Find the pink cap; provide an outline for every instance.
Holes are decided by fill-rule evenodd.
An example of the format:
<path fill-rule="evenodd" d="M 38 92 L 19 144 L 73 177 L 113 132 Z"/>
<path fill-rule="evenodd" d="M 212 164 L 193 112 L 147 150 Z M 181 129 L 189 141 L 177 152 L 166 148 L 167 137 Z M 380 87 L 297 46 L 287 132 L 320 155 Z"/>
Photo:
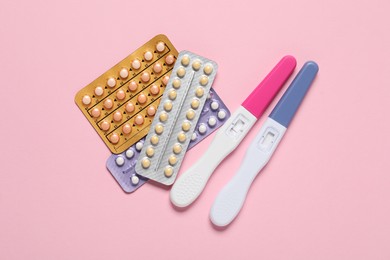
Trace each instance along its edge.
<path fill-rule="evenodd" d="M 284 84 L 288 79 L 294 70 L 296 65 L 296 59 L 292 56 L 286 55 L 288 56 L 283 57 L 279 62 L 273 69 L 263 80 L 252 92 L 241 105 L 257 118 L 261 116 L 270 103 Z"/>

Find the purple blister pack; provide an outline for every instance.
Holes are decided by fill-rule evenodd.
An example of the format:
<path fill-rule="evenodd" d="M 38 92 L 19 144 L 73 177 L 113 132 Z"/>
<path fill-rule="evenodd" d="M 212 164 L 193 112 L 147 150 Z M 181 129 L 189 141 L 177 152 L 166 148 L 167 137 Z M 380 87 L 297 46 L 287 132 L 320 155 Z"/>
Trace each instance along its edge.
<path fill-rule="evenodd" d="M 148 179 L 136 174 L 135 167 L 137 160 L 142 149 L 145 138 L 144 137 L 121 154 L 112 154 L 108 159 L 106 165 L 107 168 L 125 192 L 130 193 L 142 186 Z M 224 103 L 212 87 L 205 103 L 196 127 L 188 147 L 189 150 L 221 126 L 230 116 L 230 112 Z"/>

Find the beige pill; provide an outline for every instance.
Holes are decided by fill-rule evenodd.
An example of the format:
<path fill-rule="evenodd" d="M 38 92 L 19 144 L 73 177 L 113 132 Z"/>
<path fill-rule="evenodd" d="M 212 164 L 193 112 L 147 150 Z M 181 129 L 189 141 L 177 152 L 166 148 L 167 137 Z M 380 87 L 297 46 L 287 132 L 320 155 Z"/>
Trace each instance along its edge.
<path fill-rule="evenodd" d="M 138 87 L 138 86 L 137 82 L 133 81 L 132 80 L 129 84 L 128 89 L 131 91 L 135 91 Z"/>
<path fill-rule="evenodd" d="M 187 119 L 192 120 L 195 116 L 195 112 L 193 110 L 189 110 L 186 114 Z"/>
<path fill-rule="evenodd" d="M 168 178 L 172 176 L 173 172 L 173 168 L 169 166 L 167 166 L 164 171 L 164 175 Z"/>
<path fill-rule="evenodd" d="M 171 155 L 168 160 L 170 165 L 172 165 L 172 166 L 176 164 L 177 162 L 177 157 L 175 155 Z"/>
<path fill-rule="evenodd" d="M 197 71 L 200 69 L 201 65 L 201 64 L 200 60 L 195 60 L 192 64 L 192 68 Z"/>
<path fill-rule="evenodd" d="M 89 95 L 85 95 L 84 97 L 83 95 L 82 102 L 84 105 L 89 105 L 90 104 L 92 99 L 91 98 Z"/>
<path fill-rule="evenodd" d="M 165 59 L 165 63 L 168 65 L 172 65 L 174 63 L 175 59 L 173 55 L 172 54 L 168 55 Z"/>
<path fill-rule="evenodd" d="M 176 75 L 180 77 L 180 78 L 184 77 L 184 76 L 186 72 L 184 68 L 185 67 L 179 67 L 177 70 L 176 74 L 178 74 Z"/>
<path fill-rule="evenodd" d="M 178 141 L 182 143 L 186 141 L 186 137 L 185 133 L 181 132 L 182 133 L 179 133 L 177 137 Z"/>
<path fill-rule="evenodd" d="M 151 94 L 152 93 L 153 95 L 157 95 L 158 94 L 160 90 L 159 86 L 158 86 L 155 84 L 153 84 L 150 88 L 149 90 Z"/>
<path fill-rule="evenodd" d="M 111 88 L 115 87 L 116 83 L 116 82 L 115 78 L 112 78 L 112 77 L 107 80 L 107 85 Z"/>
<path fill-rule="evenodd" d="M 177 89 L 180 87 L 181 83 L 182 82 L 178 79 L 174 79 L 172 83 L 172 86 Z"/>
<path fill-rule="evenodd" d="M 109 109 L 111 109 L 113 106 L 113 101 L 110 99 L 106 99 L 108 100 L 105 100 L 103 104 L 104 108 Z"/>
<path fill-rule="evenodd" d="M 130 113 L 134 111 L 135 110 L 135 106 L 134 105 L 132 102 L 129 102 L 127 103 L 125 108 L 126 112 Z"/>
<path fill-rule="evenodd" d="M 127 69 L 125 68 L 123 68 L 121 69 L 119 74 L 122 79 L 123 79 L 127 78 L 129 74 Z"/>
<path fill-rule="evenodd" d="M 159 140 L 158 136 L 157 135 L 153 135 L 150 140 L 151 144 L 156 145 L 158 144 Z"/>
<path fill-rule="evenodd" d="M 196 96 L 200 98 L 201 97 L 203 96 L 204 92 L 203 88 L 202 87 L 198 87 L 196 90 Z"/>
<path fill-rule="evenodd" d="M 144 53 L 144 59 L 147 61 L 151 61 L 153 58 L 153 53 L 150 51 L 148 51 Z"/>
<path fill-rule="evenodd" d="M 104 121 L 100 124 L 100 128 L 104 131 L 106 131 L 110 129 L 110 123 L 108 121 Z"/>
<path fill-rule="evenodd" d="M 169 112 L 170 111 L 172 110 L 172 106 L 173 106 L 171 101 L 166 101 L 164 104 L 164 109 Z"/>
<path fill-rule="evenodd" d="M 156 112 L 156 108 L 154 106 L 150 106 L 149 108 L 148 106 L 147 112 L 148 116 L 154 116 Z"/>
<path fill-rule="evenodd" d="M 190 130 L 191 126 L 191 124 L 190 123 L 186 121 L 186 123 L 185 121 L 182 125 L 182 130 L 186 132 Z"/>
<path fill-rule="evenodd" d="M 175 90 L 171 90 L 169 93 L 169 97 L 171 100 L 175 100 L 177 96 L 177 94 Z"/>
<path fill-rule="evenodd" d="M 144 123 L 144 117 L 141 115 L 137 115 L 137 116 L 134 121 L 136 123 L 134 124 L 141 125 Z"/>
<path fill-rule="evenodd" d="M 165 122 L 168 118 L 168 114 L 166 112 L 162 112 L 159 117 L 159 119 L 161 122 Z"/>
<path fill-rule="evenodd" d="M 94 108 L 91 112 L 92 117 L 97 118 L 99 117 L 101 113 L 99 109 L 98 108 Z"/>
<path fill-rule="evenodd" d="M 146 155 L 149 157 L 152 157 L 154 154 L 154 149 L 152 147 L 148 147 L 146 151 Z"/>
<path fill-rule="evenodd" d="M 124 134 L 128 134 L 131 133 L 132 129 L 131 125 L 129 124 L 125 124 L 124 126 L 123 124 L 122 131 Z"/>
<path fill-rule="evenodd" d="M 163 125 L 159 124 L 158 123 L 155 127 L 155 130 L 156 134 L 161 134 L 162 133 L 164 129 Z"/>
<path fill-rule="evenodd" d="M 133 60 L 133 61 L 131 65 L 133 69 L 138 70 L 141 66 L 141 62 L 137 59 Z"/>
<path fill-rule="evenodd" d="M 164 76 L 162 80 L 163 85 L 167 86 L 165 85 L 167 85 L 169 80 L 169 76 Z"/>
<path fill-rule="evenodd" d="M 162 67 L 161 63 L 157 62 L 158 63 L 155 63 L 153 67 L 153 71 L 157 74 L 161 72 L 162 71 Z"/>
<path fill-rule="evenodd" d="M 208 81 L 208 77 L 204 75 L 200 78 L 199 83 L 203 86 L 207 85 Z"/>
<path fill-rule="evenodd" d="M 140 104 L 144 104 L 147 100 L 147 96 L 144 94 L 142 93 L 138 95 L 137 100 Z"/>
<path fill-rule="evenodd" d="M 212 73 L 213 69 L 212 65 L 208 64 L 204 67 L 204 70 L 203 70 L 205 74 L 210 75 Z"/>
<path fill-rule="evenodd" d="M 158 42 L 156 45 L 156 50 L 159 52 L 163 52 L 165 50 L 165 46 L 164 42 Z"/>
<path fill-rule="evenodd" d="M 191 107 L 194 109 L 197 109 L 199 107 L 200 103 L 201 102 L 197 99 L 193 99 L 191 103 Z"/>
<path fill-rule="evenodd" d="M 113 120 L 117 122 L 121 121 L 122 119 L 122 113 L 118 111 L 116 111 L 113 115 Z"/>
<path fill-rule="evenodd" d="M 175 154 L 179 154 L 182 150 L 182 148 L 180 144 L 175 144 L 173 147 L 173 151 Z"/>
<path fill-rule="evenodd" d="M 100 86 L 99 86 L 95 88 L 94 92 L 96 96 L 101 96 L 104 92 L 103 88 Z"/>
<path fill-rule="evenodd" d="M 150 160 L 146 158 L 144 158 L 141 163 L 143 168 L 147 169 L 148 168 L 150 167 Z"/>
<path fill-rule="evenodd" d="M 115 144 L 119 142 L 120 138 L 118 134 L 114 133 L 110 136 L 110 137 L 109 139 L 111 143 Z"/>
<path fill-rule="evenodd" d="M 186 66 L 190 63 L 190 59 L 188 55 L 184 55 L 181 60 L 181 64 L 184 66 Z"/>
<path fill-rule="evenodd" d="M 145 83 L 149 81 L 150 79 L 150 74 L 147 72 L 143 72 L 145 73 L 142 73 L 141 77 L 141 81 Z"/>
<path fill-rule="evenodd" d="M 117 99 L 119 100 L 123 100 L 124 99 L 126 95 L 124 91 L 125 90 L 120 89 L 116 94 Z"/>

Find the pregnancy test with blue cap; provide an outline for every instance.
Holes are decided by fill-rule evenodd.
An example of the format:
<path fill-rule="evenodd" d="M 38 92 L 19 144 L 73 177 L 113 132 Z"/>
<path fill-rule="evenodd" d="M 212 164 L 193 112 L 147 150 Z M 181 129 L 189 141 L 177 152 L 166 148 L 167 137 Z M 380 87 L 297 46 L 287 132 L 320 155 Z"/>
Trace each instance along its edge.
<path fill-rule="evenodd" d="M 254 179 L 261 170 L 268 162 L 283 136 L 313 81 L 318 71 L 318 66 L 315 62 L 309 61 L 302 68 L 273 110 L 261 129 L 259 133 L 249 147 L 238 171 L 232 179 L 221 191 L 218 195 L 211 209 L 210 216 L 211 221 L 217 226 L 223 227 L 231 223 L 238 214 L 244 203 L 248 191 Z"/>
<path fill-rule="evenodd" d="M 259 85 L 255 89 L 217 133 L 214 138 L 208 149 L 200 159 L 176 181 L 171 190 L 170 195 L 171 202 L 178 207 L 185 207 L 191 204 L 200 194 L 203 190 L 209 178 L 221 161 L 237 147 L 255 123 L 263 113 L 275 96 L 290 76 L 295 68 L 296 64 L 295 58 L 291 56 L 285 56 L 280 61 Z"/>

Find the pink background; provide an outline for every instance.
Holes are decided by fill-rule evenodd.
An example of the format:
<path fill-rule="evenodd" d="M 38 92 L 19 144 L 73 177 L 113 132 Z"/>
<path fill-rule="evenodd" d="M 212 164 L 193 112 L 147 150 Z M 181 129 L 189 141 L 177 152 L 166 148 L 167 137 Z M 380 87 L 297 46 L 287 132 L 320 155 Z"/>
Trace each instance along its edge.
<path fill-rule="evenodd" d="M 390 259 L 390 168 L 389 147 L 390 74 L 390 2 L 386 0 L 340 1 L 285 0 L 281 1 L 154 1 L 30 1 L 2 0 L 0 4 L 0 27 L 1 95 L 2 121 L 0 129 L 1 158 L 0 193 L 0 259 L 179 259 L 333 259 Z M 132 195 L 125 194 L 104 167 L 110 152 L 72 101 L 76 92 L 155 35 L 166 33 L 178 50 L 190 50 L 218 61 L 220 69 L 214 87 L 233 112 L 283 54 L 292 54 L 298 59 L 298 68 L 309 59 L 318 61 L 320 73 L 280 146 L 267 167 L 255 181 L 239 218 L 223 232 L 214 228 L 208 218 L 209 210 L 217 194 L 237 170 L 246 149 L 264 121 L 264 115 L 237 150 L 217 169 L 199 200 L 185 212 L 177 212 L 169 203 L 169 191 L 147 184 Z M 207 148 L 212 138 L 208 138 L 187 154 L 182 170 L 187 169 Z"/>

